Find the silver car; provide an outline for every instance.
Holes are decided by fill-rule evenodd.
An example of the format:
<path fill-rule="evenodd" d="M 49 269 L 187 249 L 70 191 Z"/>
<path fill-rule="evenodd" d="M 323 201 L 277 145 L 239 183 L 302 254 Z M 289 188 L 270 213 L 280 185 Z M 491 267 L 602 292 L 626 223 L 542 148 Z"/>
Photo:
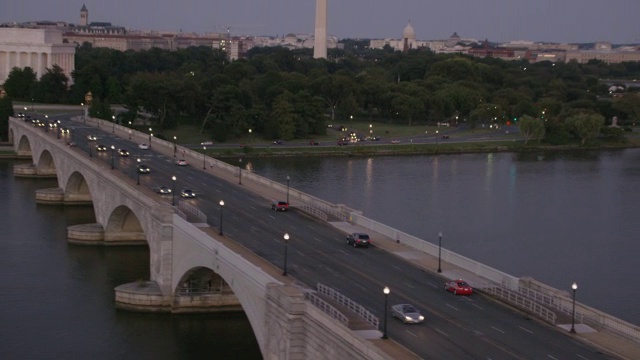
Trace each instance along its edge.
<path fill-rule="evenodd" d="M 392 316 L 398 318 L 405 323 L 420 323 L 424 321 L 424 317 L 420 313 L 413 305 L 407 304 L 398 304 L 392 306 Z"/>

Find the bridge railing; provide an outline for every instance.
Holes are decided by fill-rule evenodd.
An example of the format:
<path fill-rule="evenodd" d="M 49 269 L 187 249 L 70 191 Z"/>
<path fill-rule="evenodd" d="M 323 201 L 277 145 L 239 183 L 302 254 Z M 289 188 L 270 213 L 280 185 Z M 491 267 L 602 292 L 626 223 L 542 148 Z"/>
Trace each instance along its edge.
<path fill-rule="evenodd" d="M 345 315 L 330 304 L 321 298 L 316 295 L 312 292 L 305 292 L 305 298 L 312 304 L 334 319 L 338 320 L 339 322 L 348 327 L 349 321 Z"/>
<path fill-rule="evenodd" d="M 483 290 L 499 298 L 508 303 L 515 305 L 515 306 L 528 312 L 532 315 L 544 320 L 552 324 L 555 324 L 557 315 L 555 313 L 536 301 L 513 291 L 497 286 L 489 286 L 483 289 Z"/>
<path fill-rule="evenodd" d="M 320 283 L 317 283 L 317 291 L 322 294 L 327 296 L 338 303 L 346 307 L 350 310 L 357 314 L 366 321 L 370 324 L 377 329 L 379 325 L 379 319 L 375 316 L 369 311 L 361 305 L 350 299 L 339 292 L 331 288 Z"/>
<path fill-rule="evenodd" d="M 207 218 L 206 214 L 205 214 L 197 208 L 190 204 L 185 201 L 180 200 L 179 203 L 179 209 L 195 217 L 202 223 L 207 223 Z"/>

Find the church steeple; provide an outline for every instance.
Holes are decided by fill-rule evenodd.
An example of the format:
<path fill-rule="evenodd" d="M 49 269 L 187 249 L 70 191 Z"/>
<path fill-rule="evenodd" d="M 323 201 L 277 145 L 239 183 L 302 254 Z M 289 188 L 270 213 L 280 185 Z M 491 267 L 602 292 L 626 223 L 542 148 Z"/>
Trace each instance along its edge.
<path fill-rule="evenodd" d="M 85 4 L 84 3 L 80 11 L 80 26 L 87 26 L 88 24 L 88 11 Z"/>

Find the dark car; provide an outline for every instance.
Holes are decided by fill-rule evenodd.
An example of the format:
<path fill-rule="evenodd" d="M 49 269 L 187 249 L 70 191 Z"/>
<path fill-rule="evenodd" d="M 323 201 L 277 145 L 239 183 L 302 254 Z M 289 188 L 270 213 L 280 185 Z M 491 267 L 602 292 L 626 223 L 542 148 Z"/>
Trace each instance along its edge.
<path fill-rule="evenodd" d="M 126 157 L 130 156 L 129 151 L 128 151 L 124 149 L 119 149 L 118 152 L 119 156 Z"/>
<path fill-rule="evenodd" d="M 273 201 L 271 204 L 271 206 L 272 210 L 277 211 L 287 211 L 289 206 L 288 202 L 284 201 Z"/>
<path fill-rule="evenodd" d="M 309 143 L 309 145 L 316 146 L 320 144 L 316 141 L 314 139 L 313 141 L 312 139 Z"/>
<path fill-rule="evenodd" d="M 339 145 L 337 146 L 345 146 L 349 145 L 349 141 L 342 140 L 338 140 L 337 144 Z"/>
<path fill-rule="evenodd" d="M 195 198 L 196 194 L 192 190 L 188 189 L 185 189 L 181 190 L 181 197 L 184 198 Z"/>
<path fill-rule="evenodd" d="M 449 139 L 449 135 L 443 135 L 442 134 L 441 139 Z"/>
<path fill-rule="evenodd" d="M 285 142 L 282 140 L 276 140 L 272 143 L 275 145 L 284 145 Z"/>
<path fill-rule="evenodd" d="M 348 245 L 352 245 L 354 247 L 369 247 L 370 243 L 370 236 L 364 233 L 352 233 L 347 236 L 347 243 Z"/>
<path fill-rule="evenodd" d="M 141 164 L 137 166 L 137 172 L 141 174 L 145 174 L 150 173 L 150 169 L 147 165 Z"/>

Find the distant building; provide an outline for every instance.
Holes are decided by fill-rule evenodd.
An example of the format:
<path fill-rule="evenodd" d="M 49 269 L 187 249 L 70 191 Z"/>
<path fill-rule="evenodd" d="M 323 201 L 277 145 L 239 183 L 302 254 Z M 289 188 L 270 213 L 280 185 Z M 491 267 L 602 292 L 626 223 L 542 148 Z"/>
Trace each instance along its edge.
<path fill-rule="evenodd" d="M 62 36 L 62 31 L 54 28 L 44 28 L 36 29 L 22 28 L 0 27 L 0 83 L 3 83 L 7 78 L 11 70 L 15 67 L 22 69 L 29 67 L 33 69 L 39 79 L 46 71 L 46 69 L 51 69 L 54 65 L 58 65 L 63 71 L 70 81 L 72 81 L 71 73 L 75 70 L 75 46 L 68 44 L 64 44 Z"/>

